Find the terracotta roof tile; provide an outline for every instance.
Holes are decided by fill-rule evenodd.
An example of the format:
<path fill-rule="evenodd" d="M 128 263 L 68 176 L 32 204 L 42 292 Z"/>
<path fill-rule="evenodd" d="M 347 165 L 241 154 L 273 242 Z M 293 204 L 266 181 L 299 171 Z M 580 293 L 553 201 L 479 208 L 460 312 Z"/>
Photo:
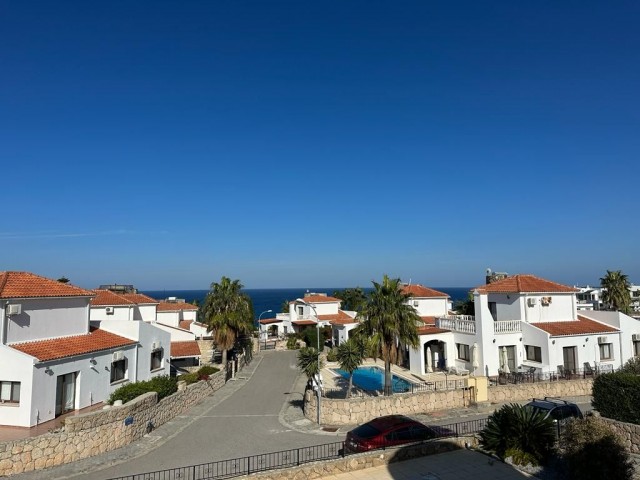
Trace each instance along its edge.
<path fill-rule="evenodd" d="M 417 284 L 407 285 L 402 287 L 402 292 L 406 294 L 410 294 L 414 297 L 422 298 L 439 297 L 449 297 L 449 295 L 445 293 Z"/>
<path fill-rule="evenodd" d="M 198 343 L 195 341 L 180 341 L 176 342 L 171 342 L 171 358 L 189 357 L 200 356 L 201 352 Z"/>
<path fill-rule="evenodd" d="M 93 296 L 92 292 L 72 285 L 60 282 L 27 272 L 4 271 L 0 273 L 0 298 L 21 298 L 44 297 L 62 297 Z"/>
<path fill-rule="evenodd" d="M 508 277 L 490 284 L 479 286 L 475 289 L 482 293 L 570 293 L 577 292 L 577 289 L 537 277 L 533 275 L 523 274 Z"/>
<path fill-rule="evenodd" d="M 130 305 L 134 305 L 133 302 L 124 298 L 120 295 L 111 291 L 107 290 L 102 290 L 98 289 L 94 290 L 95 296 L 91 301 L 91 306 L 109 306 Z"/>
<path fill-rule="evenodd" d="M 101 329 L 91 328 L 88 334 L 52 339 L 7 345 L 13 348 L 36 358 L 41 362 L 80 355 L 120 347 L 137 344 L 136 341 L 111 333 Z"/>
<path fill-rule="evenodd" d="M 548 333 L 552 336 L 566 336 L 591 334 L 610 333 L 618 332 L 618 329 L 584 317 L 582 316 L 578 316 L 578 320 L 566 321 L 530 323 L 530 325 L 540 329 Z"/>
<path fill-rule="evenodd" d="M 325 295 L 321 295 L 315 294 L 317 295 L 305 295 L 303 299 L 305 302 L 312 303 L 328 303 L 341 302 L 341 300 L 337 298 Z"/>
<path fill-rule="evenodd" d="M 159 304 L 158 300 L 156 300 L 146 295 L 139 293 L 122 293 L 121 296 L 130 301 L 134 303 L 139 305 L 146 304 Z"/>
<path fill-rule="evenodd" d="M 184 320 L 179 322 L 179 328 L 186 329 L 184 330 L 188 330 L 190 329 L 190 325 L 194 322 L 191 320 Z"/>
<path fill-rule="evenodd" d="M 260 319 L 260 324 L 266 325 L 276 323 L 282 322 L 283 321 L 276 318 L 266 318 L 264 319 Z"/>
<path fill-rule="evenodd" d="M 418 335 L 428 335 L 435 334 L 448 333 L 451 331 L 444 329 L 438 328 L 434 326 L 428 325 L 426 325 L 422 327 L 418 327 L 417 331 Z"/>
<path fill-rule="evenodd" d="M 435 327 L 435 322 L 436 318 L 435 316 L 422 316 L 420 317 L 424 324 L 429 325 L 434 325 Z"/>
<path fill-rule="evenodd" d="M 157 307 L 157 312 L 163 312 L 184 311 L 186 310 L 191 311 L 197 311 L 198 307 L 192 304 L 184 302 L 168 302 L 160 301 Z"/>
<path fill-rule="evenodd" d="M 303 325 L 301 326 L 310 325 L 316 325 L 316 322 L 312 320 L 299 320 L 295 321 L 292 321 L 292 324 L 297 325 Z"/>
<path fill-rule="evenodd" d="M 322 315 L 318 315 L 318 319 L 321 321 L 328 321 L 332 324 L 339 325 L 344 325 L 351 324 L 359 322 L 355 318 L 350 316 L 343 311 L 339 309 L 337 314 Z"/>

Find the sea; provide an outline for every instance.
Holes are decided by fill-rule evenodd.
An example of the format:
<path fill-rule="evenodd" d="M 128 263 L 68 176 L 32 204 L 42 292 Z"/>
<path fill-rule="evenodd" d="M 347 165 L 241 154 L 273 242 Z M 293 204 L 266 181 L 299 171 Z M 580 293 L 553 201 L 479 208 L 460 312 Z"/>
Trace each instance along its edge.
<path fill-rule="evenodd" d="M 283 303 L 304 297 L 304 294 L 308 292 L 325 293 L 332 295 L 337 291 L 343 290 L 343 288 L 284 288 L 282 289 L 245 289 L 242 291 L 249 295 L 253 303 L 254 313 L 257 319 L 262 313 L 262 318 L 274 318 L 275 314 L 281 312 Z M 174 297 L 190 302 L 197 299 L 200 304 L 210 290 L 156 290 L 154 291 L 143 291 L 142 293 L 159 300 Z M 453 302 L 460 300 L 466 300 L 471 287 L 432 287 L 435 289 L 448 294 Z M 372 290 L 364 288 L 365 294 Z M 273 310 L 269 314 L 268 310 Z"/>

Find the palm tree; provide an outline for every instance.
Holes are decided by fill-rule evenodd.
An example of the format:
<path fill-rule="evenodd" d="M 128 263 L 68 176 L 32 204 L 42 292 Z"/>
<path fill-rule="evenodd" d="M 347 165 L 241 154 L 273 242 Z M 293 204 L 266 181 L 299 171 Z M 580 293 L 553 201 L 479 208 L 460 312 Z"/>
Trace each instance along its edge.
<path fill-rule="evenodd" d="M 251 300 L 249 296 L 241 292 L 243 286 L 239 280 L 232 280 L 224 275 L 219 283 L 213 282 L 201 308 L 202 316 L 205 322 L 214 333 L 214 338 L 217 345 L 222 351 L 222 362 L 226 367 L 227 351 L 232 348 L 240 337 L 251 332 L 253 321 L 253 309 Z"/>
<path fill-rule="evenodd" d="M 318 350 L 312 347 L 304 347 L 299 350 L 297 365 L 308 378 L 307 386 L 309 387 L 312 379 L 315 375 L 319 375 L 323 365 Z"/>
<path fill-rule="evenodd" d="M 367 302 L 363 310 L 363 321 L 357 328 L 357 334 L 370 339 L 371 353 L 375 358 L 382 358 L 385 363 L 385 379 L 384 392 L 386 396 L 392 395 L 392 386 L 391 363 L 397 361 L 401 344 L 417 348 L 419 341 L 417 331 L 417 325 L 420 319 L 413 307 L 407 302 L 411 295 L 405 294 L 401 291 L 400 279 L 391 279 L 385 274 L 382 283 L 373 282 L 374 289 L 370 294 Z"/>
<path fill-rule="evenodd" d="M 366 347 L 364 341 L 357 336 L 353 336 L 346 341 L 340 344 L 337 350 L 337 360 L 341 369 L 349 373 L 349 379 L 348 388 L 346 394 L 346 398 L 350 398 L 353 382 L 353 373 L 362 363 L 365 357 L 365 353 Z"/>
<path fill-rule="evenodd" d="M 601 287 L 604 289 L 603 294 L 603 302 L 611 309 L 627 314 L 630 312 L 630 307 L 631 299 L 629 289 L 629 283 L 628 276 L 623 274 L 621 270 L 615 271 L 610 271 L 608 269 L 606 275 L 600 279 Z"/>

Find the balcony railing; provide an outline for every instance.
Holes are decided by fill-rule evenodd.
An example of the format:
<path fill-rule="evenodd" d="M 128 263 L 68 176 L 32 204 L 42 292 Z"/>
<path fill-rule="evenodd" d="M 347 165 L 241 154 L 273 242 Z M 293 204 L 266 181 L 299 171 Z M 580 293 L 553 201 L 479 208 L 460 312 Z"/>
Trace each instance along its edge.
<path fill-rule="evenodd" d="M 509 320 L 505 321 L 494 321 L 494 334 L 514 333 L 518 333 L 522 331 L 522 326 L 521 328 L 522 322 L 519 320 Z"/>
<path fill-rule="evenodd" d="M 436 327 L 457 332 L 471 334 L 476 334 L 476 326 L 474 317 L 466 315 L 457 315 L 455 316 L 449 316 L 438 318 L 436 320 Z"/>

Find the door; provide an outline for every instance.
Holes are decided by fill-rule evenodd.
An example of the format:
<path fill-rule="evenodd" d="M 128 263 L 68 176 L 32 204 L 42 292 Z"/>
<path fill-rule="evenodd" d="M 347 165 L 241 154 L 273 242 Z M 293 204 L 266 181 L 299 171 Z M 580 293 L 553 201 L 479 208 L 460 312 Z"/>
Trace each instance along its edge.
<path fill-rule="evenodd" d="M 576 347 L 575 346 L 571 347 L 563 347 L 563 359 L 564 367 L 564 371 L 572 374 L 576 372 Z"/>
<path fill-rule="evenodd" d="M 73 410 L 75 408 L 76 372 L 57 376 L 56 399 L 56 404 L 55 415 L 57 416 Z"/>
<path fill-rule="evenodd" d="M 514 346 L 506 346 L 507 358 L 508 362 L 508 366 L 511 372 L 516 372 L 517 365 L 516 364 L 516 347 Z"/>

